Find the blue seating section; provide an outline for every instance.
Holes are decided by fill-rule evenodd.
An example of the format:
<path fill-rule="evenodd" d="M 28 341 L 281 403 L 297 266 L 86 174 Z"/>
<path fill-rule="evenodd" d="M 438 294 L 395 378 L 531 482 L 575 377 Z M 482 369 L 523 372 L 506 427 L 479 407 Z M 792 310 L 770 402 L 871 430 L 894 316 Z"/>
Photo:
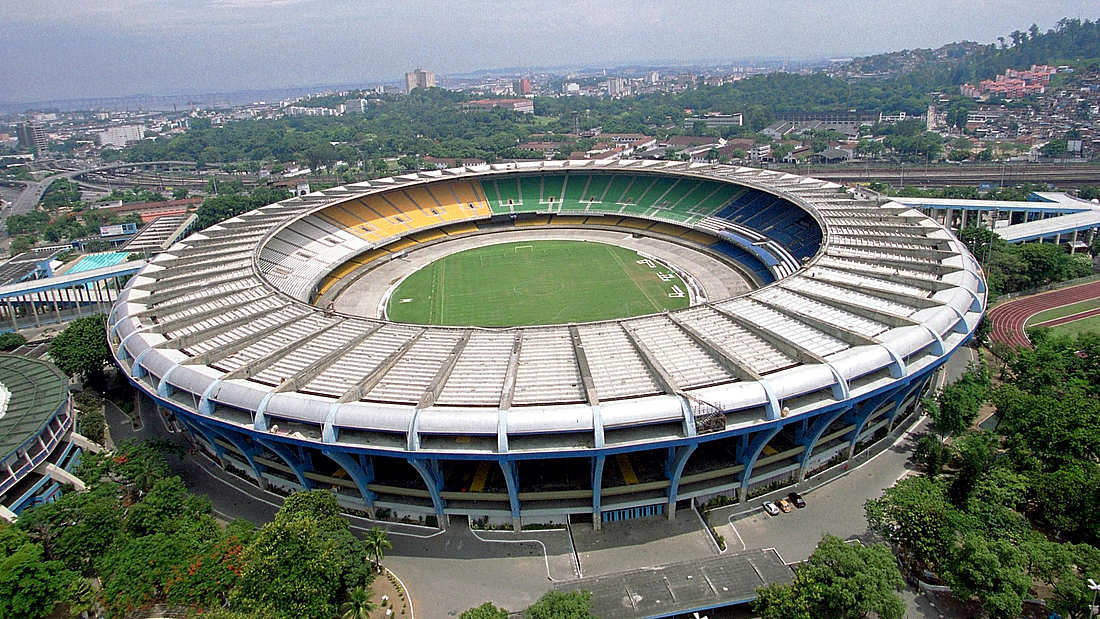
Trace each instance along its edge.
<path fill-rule="evenodd" d="M 812 256 L 818 249 L 822 240 L 819 228 L 808 213 L 783 199 L 758 189 L 750 189 L 717 211 L 714 216 L 754 229 L 785 246 L 791 254 L 800 259 Z"/>
<path fill-rule="evenodd" d="M 738 246 L 726 241 L 721 241 L 710 246 L 710 249 L 721 253 L 729 257 L 755 274 L 763 286 L 776 280 L 775 277 L 765 264 L 756 256 Z"/>

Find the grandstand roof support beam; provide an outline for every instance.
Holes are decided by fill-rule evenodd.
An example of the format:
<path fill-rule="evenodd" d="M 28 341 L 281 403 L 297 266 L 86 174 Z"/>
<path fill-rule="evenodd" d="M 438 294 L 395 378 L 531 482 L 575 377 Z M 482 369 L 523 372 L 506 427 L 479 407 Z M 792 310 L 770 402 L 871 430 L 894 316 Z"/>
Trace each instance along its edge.
<path fill-rule="evenodd" d="M 924 296 L 918 296 L 881 290 L 867 287 L 863 287 L 846 282 L 837 280 L 826 276 L 816 278 L 831 285 L 854 292 L 913 307 L 917 309 L 924 309 L 940 307 L 944 304 Z M 841 270 L 843 272 L 864 277 L 868 279 L 885 283 L 890 281 L 874 277 L 862 272 L 855 273 Z M 929 293 L 935 292 L 929 289 Z"/>
<path fill-rule="evenodd" d="M 517 330 L 515 333 L 499 401 L 498 424 L 497 430 L 498 452 L 505 454 L 508 450 L 508 437 L 507 432 L 508 426 L 507 413 L 511 406 L 514 395 L 520 353 L 523 341 L 523 330 Z"/>
<path fill-rule="evenodd" d="M 358 401 L 374 387 L 384 376 L 420 338 L 425 331 L 421 330 L 389 355 L 358 384 L 347 391 L 336 401 L 340 403 L 344 403 Z"/>
<path fill-rule="evenodd" d="M 747 381 L 755 381 L 760 379 L 761 375 L 747 365 L 716 346 L 701 333 L 686 323 L 674 313 L 668 313 L 669 319 L 721 366 L 728 372 L 740 380 Z"/>
<path fill-rule="evenodd" d="M 877 344 L 876 338 L 860 334 L 845 327 L 828 322 L 811 315 L 785 306 L 780 304 L 754 297 L 753 300 L 789 317 L 805 323 L 818 330 L 833 336 L 853 346 Z M 801 293 L 796 291 L 797 295 Z"/>
<path fill-rule="evenodd" d="M 315 331 L 304 338 L 292 341 L 264 356 L 251 361 L 240 367 L 226 374 L 222 379 L 249 378 L 274 364 L 292 351 L 306 345 L 313 339 L 338 326 L 343 321 L 336 321 Z M 271 335 L 269 330 L 265 335 Z"/>
<path fill-rule="evenodd" d="M 579 335 L 579 329 L 575 326 L 570 326 L 569 331 L 574 352 L 574 356 L 581 379 L 587 402 L 591 406 L 598 406 L 599 402 L 598 394 L 595 387 L 590 367 Z"/>
<path fill-rule="evenodd" d="M 265 309 L 216 325 L 159 343 L 154 347 L 161 348 L 181 349 L 206 340 L 213 336 L 223 333 L 241 325 L 254 321 L 259 312 L 267 313 L 280 311 L 281 307 L 269 310 Z M 163 334 L 167 332 L 205 320 L 209 320 L 210 315 L 204 315 L 197 320 L 193 320 L 184 325 L 172 323 L 169 328 L 161 330 L 152 329 L 150 332 Z M 256 301 L 254 299 L 244 303 L 217 309 L 219 311 L 227 311 L 245 306 Z"/>
<path fill-rule="evenodd" d="M 840 310 L 849 312 L 858 316 L 882 323 L 890 327 L 899 327 L 914 326 L 918 323 L 906 317 L 859 305 L 838 302 L 836 298 L 808 291 L 783 287 L 786 290 L 811 299 Z"/>
<path fill-rule="evenodd" d="M 330 366 L 377 331 L 383 325 L 379 323 L 373 325 L 366 331 L 354 337 L 350 341 L 318 359 L 278 385 L 274 390 L 277 393 L 296 390 L 304 386 Z"/>
<path fill-rule="evenodd" d="M 307 314 L 301 316 L 291 317 L 288 321 L 268 329 L 258 331 L 224 345 L 190 357 L 181 363 L 185 365 L 207 365 L 225 359 L 280 330 L 309 317 Z"/>
<path fill-rule="evenodd" d="M 796 343 L 772 331 L 740 317 L 723 308 L 711 305 L 711 307 L 738 325 L 764 340 L 789 357 L 793 358 L 802 363 L 809 363 L 826 364 L 824 358 Z"/>
<path fill-rule="evenodd" d="M 676 394 L 681 390 L 675 380 L 659 362 L 646 345 L 639 339 L 635 333 L 620 322 L 618 323 L 632 344 L 655 381 L 663 392 L 672 395 Z"/>
<path fill-rule="evenodd" d="M 471 331 L 466 330 L 455 344 L 448 356 L 433 377 L 429 385 L 420 399 L 416 408 L 420 409 L 432 406 L 440 394 L 447 380 L 451 374 L 458 360 L 471 337 Z"/>
<path fill-rule="evenodd" d="M 873 265 L 863 259 L 840 256 L 829 256 L 829 257 L 867 265 L 866 269 L 858 268 L 854 265 L 829 264 L 824 266 L 863 277 L 867 277 L 880 280 L 887 276 L 893 281 L 933 292 L 955 288 L 956 286 L 940 280 L 933 280 L 910 276 L 897 272 L 890 274 L 886 274 L 873 270 Z"/>
<path fill-rule="evenodd" d="M 189 300 L 171 304 L 160 304 L 132 315 L 137 318 L 147 318 L 166 315 L 185 309 L 192 307 L 195 303 Z M 209 302 L 226 297 L 250 291 L 259 286 L 251 287 L 214 293 L 204 297 L 204 302 Z M 151 304 L 144 299 L 138 299 L 134 302 L 149 306 Z"/>

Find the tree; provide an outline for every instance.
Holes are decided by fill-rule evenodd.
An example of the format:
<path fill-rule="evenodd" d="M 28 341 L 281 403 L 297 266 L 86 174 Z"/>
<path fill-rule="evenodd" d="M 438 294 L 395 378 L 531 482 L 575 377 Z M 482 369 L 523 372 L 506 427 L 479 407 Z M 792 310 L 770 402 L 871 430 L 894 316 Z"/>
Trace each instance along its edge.
<path fill-rule="evenodd" d="M 104 368 L 111 362 L 111 355 L 107 340 L 106 315 L 97 314 L 75 320 L 51 341 L 49 355 L 58 368 L 70 376 L 81 376 L 87 379 L 101 379 Z"/>
<path fill-rule="evenodd" d="M 47 616 L 52 610 L 57 602 L 64 598 L 69 582 L 76 576 L 64 570 L 63 565 L 57 561 L 43 561 L 43 548 L 37 544 L 26 542 L 17 547 L 14 551 L 0 559 L 0 617 L 17 617 L 34 618 Z"/>
<path fill-rule="evenodd" d="M 583 591 L 550 591 L 544 595 L 532 605 L 526 609 L 524 616 L 528 619 L 588 619 L 592 617 L 590 609 L 591 592 Z"/>
<path fill-rule="evenodd" d="M 368 531 L 366 536 L 362 541 L 368 555 L 378 571 L 381 571 L 381 562 L 384 557 L 386 551 L 393 547 L 387 538 L 385 531 L 378 527 L 373 527 Z"/>
<path fill-rule="evenodd" d="M 496 606 L 490 602 L 485 602 L 479 606 L 468 609 L 459 615 L 459 619 L 508 619 L 509 613 L 504 609 Z"/>
<path fill-rule="evenodd" d="M 369 589 L 362 587 L 358 587 L 349 591 L 348 598 L 340 607 L 340 615 L 342 619 L 370 619 L 370 613 L 378 606 L 371 599 L 371 593 Z"/>
<path fill-rule="evenodd" d="M 178 200 L 187 198 L 189 193 L 188 189 L 185 187 L 177 187 L 172 190 L 172 197 L 174 200 Z"/>
<path fill-rule="evenodd" d="M 903 561 L 925 566 L 934 566 L 941 560 L 953 538 L 953 523 L 956 511 L 947 500 L 943 486 L 925 477 L 907 477 L 884 491 L 881 498 L 867 501 L 865 509 L 870 529 L 892 544 L 902 556 Z"/>
<path fill-rule="evenodd" d="M 825 535 L 805 565 L 797 569 L 794 581 L 788 585 L 773 585 L 754 603 L 754 610 L 767 619 L 784 617 L 819 617 L 858 618 L 873 614 L 884 619 L 901 619 L 905 610 L 904 601 L 896 594 L 905 585 L 889 547 L 882 544 L 867 546 L 846 543 L 838 537 Z"/>
<path fill-rule="evenodd" d="M 1032 582 L 1025 568 L 1025 555 L 1011 541 L 1003 539 L 990 540 L 977 533 L 964 533 L 961 540 L 950 549 L 943 569 L 940 574 L 949 585 L 955 595 L 963 599 L 977 597 L 989 615 L 995 619 L 1008 619 L 1018 617 L 1022 610 L 1022 603 Z"/>
<path fill-rule="evenodd" d="M 6 332 L 0 335 L 0 351 L 10 351 L 15 349 L 26 343 L 26 338 L 17 332 Z"/>
<path fill-rule="evenodd" d="M 334 496 L 325 490 L 293 493 L 273 520 L 254 534 L 241 553 L 240 582 L 230 595 L 231 603 L 238 607 L 278 617 L 330 617 L 336 614 L 341 601 L 345 601 L 354 589 L 371 585 L 373 574 L 364 546 L 350 531 L 347 523 L 339 514 L 339 507 Z"/>
<path fill-rule="evenodd" d="M 21 235 L 13 238 L 9 247 L 9 255 L 15 256 L 31 249 L 35 243 L 34 237 L 30 235 Z"/>

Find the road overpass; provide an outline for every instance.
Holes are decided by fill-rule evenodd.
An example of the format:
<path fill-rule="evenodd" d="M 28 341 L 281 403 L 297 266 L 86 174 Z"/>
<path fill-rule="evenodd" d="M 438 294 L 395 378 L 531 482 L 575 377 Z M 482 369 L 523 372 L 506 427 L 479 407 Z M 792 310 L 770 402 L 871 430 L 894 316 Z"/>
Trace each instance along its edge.
<path fill-rule="evenodd" d="M 128 162 L 60 172 L 46 177 L 36 183 L 28 183 L 25 189 L 13 203 L 11 209 L 6 215 L 23 214 L 31 212 L 40 200 L 51 183 L 56 180 L 63 179 L 73 179 L 92 172 L 106 171 L 123 168 L 156 166 L 160 165 L 195 166 L 195 162 L 181 161 L 153 161 L 151 162 Z"/>

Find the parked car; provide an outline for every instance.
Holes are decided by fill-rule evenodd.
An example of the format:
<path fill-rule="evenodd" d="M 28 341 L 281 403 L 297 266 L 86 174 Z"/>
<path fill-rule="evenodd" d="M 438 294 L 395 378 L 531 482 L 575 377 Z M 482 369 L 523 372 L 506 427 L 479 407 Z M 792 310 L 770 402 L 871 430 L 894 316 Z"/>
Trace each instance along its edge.
<path fill-rule="evenodd" d="M 768 501 L 763 503 L 763 508 L 769 515 L 773 516 L 777 516 L 780 512 L 779 508 L 772 502 Z"/>
<path fill-rule="evenodd" d="M 780 510 L 785 513 L 789 513 L 792 509 L 791 504 L 785 499 L 780 499 L 775 502 Z"/>
<path fill-rule="evenodd" d="M 788 497 L 788 500 L 796 507 L 800 509 L 805 507 L 806 503 L 802 496 L 796 492 L 791 492 Z"/>

